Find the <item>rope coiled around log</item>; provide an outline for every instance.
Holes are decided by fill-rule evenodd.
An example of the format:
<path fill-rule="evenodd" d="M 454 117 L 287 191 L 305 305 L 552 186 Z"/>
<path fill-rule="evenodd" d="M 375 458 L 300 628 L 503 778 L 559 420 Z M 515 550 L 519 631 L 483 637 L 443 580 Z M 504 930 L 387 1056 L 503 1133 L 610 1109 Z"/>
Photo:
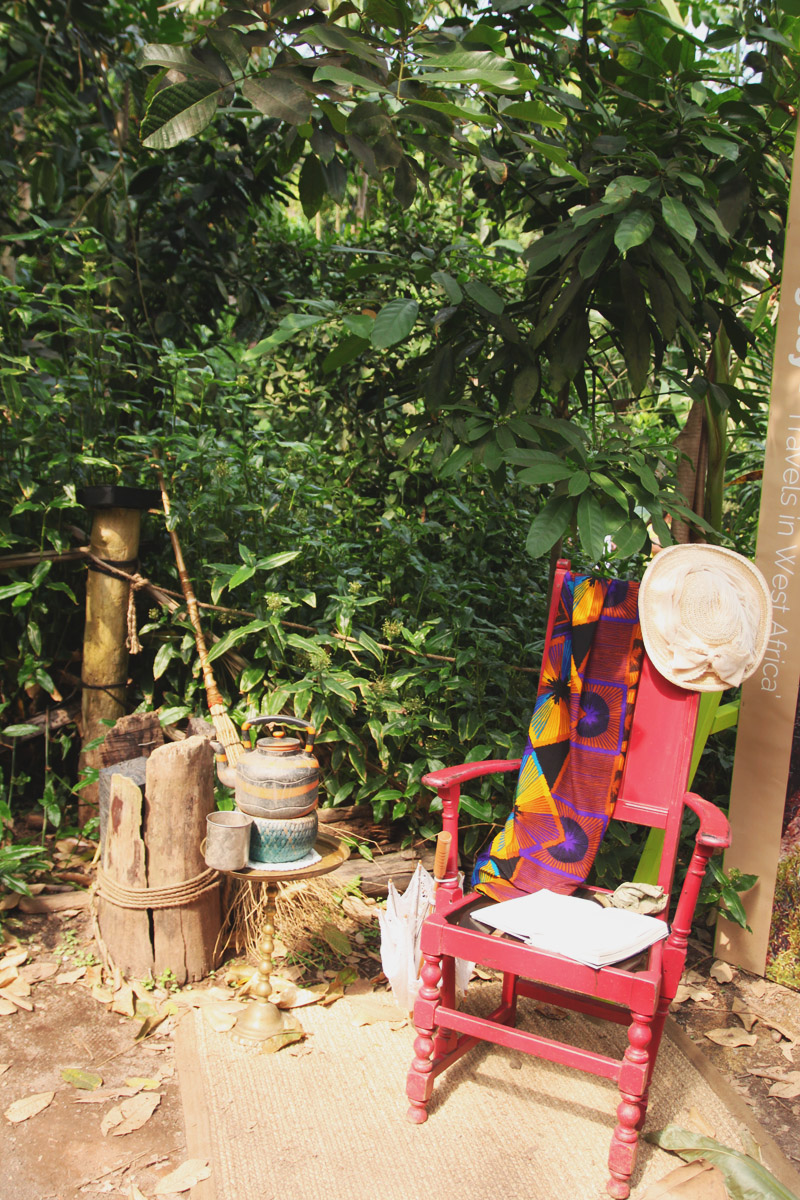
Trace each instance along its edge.
<path fill-rule="evenodd" d="M 97 896 L 121 908 L 144 910 L 184 907 L 196 901 L 199 897 L 221 885 L 222 877 L 218 871 L 212 868 L 208 868 L 192 878 L 179 884 L 158 888 L 130 888 L 115 881 L 99 867 L 95 891 Z"/>

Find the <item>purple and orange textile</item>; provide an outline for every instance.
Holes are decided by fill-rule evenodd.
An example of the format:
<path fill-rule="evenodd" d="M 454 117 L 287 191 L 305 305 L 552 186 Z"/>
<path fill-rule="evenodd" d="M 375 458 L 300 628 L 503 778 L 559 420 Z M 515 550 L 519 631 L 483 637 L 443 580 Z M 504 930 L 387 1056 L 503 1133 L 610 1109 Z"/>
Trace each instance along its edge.
<path fill-rule="evenodd" d="M 638 616 L 638 583 L 567 574 L 564 578 L 556 618 L 519 774 L 513 810 L 504 828 L 478 857 L 472 885 L 494 900 L 506 900 L 544 888 L 570 894 L 585 881 L 608 824 L 620 784 L 643 653 Z"/>

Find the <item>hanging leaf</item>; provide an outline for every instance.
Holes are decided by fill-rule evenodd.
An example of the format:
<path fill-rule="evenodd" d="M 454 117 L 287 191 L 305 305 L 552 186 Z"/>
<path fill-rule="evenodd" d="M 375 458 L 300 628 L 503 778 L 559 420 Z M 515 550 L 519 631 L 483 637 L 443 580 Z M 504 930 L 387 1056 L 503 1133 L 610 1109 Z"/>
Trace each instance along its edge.
<path fill-rule="evenodd" d="M 464 285 L 464 290 L 476 304 L 490 312 L 497 315 L 501 314 L 505 307 L 505 300 L 488 286 L 477 279 L 471 279 Z"/>
<path fill-rule="evenodd" d="M 533 520 L 526 539 L 526 551 L 531 557 L 536 558 L 550 550 L 566 531 L 573 517 L 575 509 L 574 499 L 567 496 L 556 496 L 551 498 Z"/>
<path fill-rule="evenodd" d="M 242 82 L 241 89 L 244 96 L 254 107 L 264 114 L 295 126 L 305 123 L 310 117 L 312 102 L 307 92 L 294 79 L 276 72 L 264 79 L 247 78 Z"/>
<path fill-rule="evenodd" d="M 147 149 L 162 150 L 170 149 L 202 132 L 214 118 L 222 91 L 218 84 L 208 81 L 190 81 L 168 87 L 157 93 L 148 108 L 142 127 L 142 143 Z"/>
<path fill-rule="evenodd" d="M 418 303 L 411 299 L 398 298 L 390 301 L 382 307 L 375 319 L 370 337 L 371 344 L 378 349 L 386 349 L 406 338 L 411 331 L 416 321 L 419 309 Z"/>
<path fill-rule="evenodd" d="M 165 44 L 151 44 L 141 47 L 136 56 L 136 66 L 140 68 L 154 66 L 176 71 L 216 85 L 221 82 L 226 84 L 231 81 L 230 73 L 221 62 L 210 61 L 199 58 L 188 46 Z"/>
<path fill-rule="evenodd" d="M 625 214 L 617 226 L 614 236 L 614 243 L 623 255 L 629 250 L 646 242 L 653 231 L 655 224 L 653 217 L 649 212 L 637 210 Z"/>
<path fill-rule="evenodd" d="M 595 496 L 590 492 L 584 491 L 579 498 L 577 513 L 578 531 L 583 550 L 592 561 L 597 562 L 602 558 L 606 528 L 603 510 Z"/>
<path fill-rule="evenodd" d="M 682 237 L 691 243 L 695 240 L 697 231 L 695 222 L 685 205 L 675 197 L 666 196 L 661 199 L 662 216 L 666 224 Z"/>
<path fill-rule="evenodd" d="M 305 158 L 300 173 L 298 184 L 298 190 L 304 214 L 309 219 L 313 218 L 320 209 L 326 194 L 325 178 L 320 160 L 316 155 L 310 154 Z"/>

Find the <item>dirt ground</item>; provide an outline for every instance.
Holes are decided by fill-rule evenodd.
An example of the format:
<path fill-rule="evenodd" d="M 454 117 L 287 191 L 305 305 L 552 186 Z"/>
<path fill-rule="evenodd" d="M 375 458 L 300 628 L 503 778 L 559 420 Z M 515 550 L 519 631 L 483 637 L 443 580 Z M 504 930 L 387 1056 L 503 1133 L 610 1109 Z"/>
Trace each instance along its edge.
<path fill-rule="evenodd" d="M 174 1058 L 173 1033 L 192 995 L 184 994 L 181 1005 L 165 988 L 139 988 L 136 1017 L 112 1011 L 113 983 L 100 981 L 90 923 L 85 910 L 45 915 L 9 915 L 0 929 L 0 966 L 26 954 L 10 992 L 0 985 L 0 1000 L 9 994 L 23 1003 L 0 1021 L 0 1200 L 68 1200 L 99 1196 L 135 1200 L 178 1193 L 164 1190 L 164 1181 L 188 1159 Z M 796 1133 L 800 1111 L 800 994 L 716 963 L 706 943 L 696 942 L 673 1016 L 752 1108 L 755 1116 L 795 1165 L 800 1164 L 800 1141 Z M 173 1001 L 175 1010 L 143 1040 L 134 1040 L 148 1013 L 164 1013 Z M 17 1103 L 33 1096 L 48 1102 L 39 1112 L 15 1122 L 7 1114 L 18 1115 Z M 329 979 L 334 972 L 311 969 L 311 981 Z M 723 1029 L 721 1040 L 746 1044 L 719 1044 L 705 1035 Z M 148 1113 L 141 1127 L 124 1130 Z M 122 1123 L 112 1126 L 122 1107 Z"/>

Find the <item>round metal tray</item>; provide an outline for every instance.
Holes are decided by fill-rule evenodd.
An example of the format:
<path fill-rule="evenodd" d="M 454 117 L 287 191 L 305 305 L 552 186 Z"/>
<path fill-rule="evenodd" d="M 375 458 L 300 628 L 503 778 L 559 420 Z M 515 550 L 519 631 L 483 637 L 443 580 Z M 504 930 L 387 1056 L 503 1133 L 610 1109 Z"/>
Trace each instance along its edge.
<path fill-rule="evenodd" d="M 223 872 L 238 878 L 255 882 L 284 882 L 324 875 L 336 869 L 349 858 L 350 850 L 346 843 L 332 836 L 320 833 L 317 837 L 313 849 L 321 856 L 320 860 L 308 866 L 293 870 L 262 871 L 252 868 Z"/>

